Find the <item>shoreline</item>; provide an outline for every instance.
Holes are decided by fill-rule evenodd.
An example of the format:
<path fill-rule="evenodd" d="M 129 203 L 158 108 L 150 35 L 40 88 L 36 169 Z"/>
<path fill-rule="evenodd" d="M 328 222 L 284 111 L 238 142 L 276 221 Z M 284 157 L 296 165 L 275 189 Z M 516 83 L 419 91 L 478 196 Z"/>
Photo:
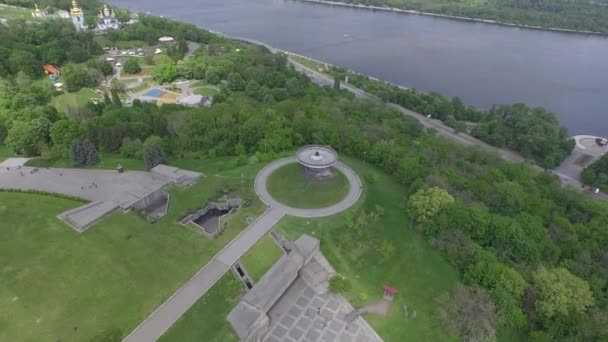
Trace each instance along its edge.
<path fill-rule="evenodd" d="M 428 16 L 470 22 L 474 22 L 511 27 L 545 31 L 574 34 L 587 35 L 594 35 L 607 37 L 608 33 L 601 32 L 558 28 L 546 27 L 531 25 L 519 24 L 486 19 L 467 17 L 436 13 L 402 9 L 394 7 L 386 7 L 369 5 L 346 3 L 337 1 L 325 0 L 293 0 L 296 1 L 320 4 L 330 6 L 338 6 L 363 9 L 375 11 L 380 11 Z"/>

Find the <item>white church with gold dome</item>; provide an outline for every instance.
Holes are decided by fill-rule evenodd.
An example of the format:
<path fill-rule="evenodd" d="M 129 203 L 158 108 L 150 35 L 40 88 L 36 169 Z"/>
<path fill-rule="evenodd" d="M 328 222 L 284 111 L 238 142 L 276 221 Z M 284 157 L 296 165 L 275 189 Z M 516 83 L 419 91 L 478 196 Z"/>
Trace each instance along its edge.
<path fill-rule="evenodd" d="M 84 14 L 82 10 L 76 1 L 77 0 L 73 0 L 71 4 L 70 11 L 69 11 L 71 19 L 77 31 L 82 31 L 87 29 L 87 26 L 85 22 Z"/>
<path fill-rule="evenodd" d="M 98 30 L 103 31 L 110 29 L 116 29 L 120 28 L 120 24 L 118 20 L 115 15 L 114 11 L 105 4 L 102 9 L 98 14 L 96 24 Z M 88 28 L 86 24 L 83 11 L 79 5 L 76 0 L 72 0 L 70 11 L 70 16 L 74 25 L 78 31 L 85 30 Z"/>
<path fill-rule="evenodd" d="M 104 31 L 108 29 L 117 29 L 121 26 L 115 15 L 114 11 L 104 4 L 103 8 L 98 15 L 97 26 L 98 30 Z"/>

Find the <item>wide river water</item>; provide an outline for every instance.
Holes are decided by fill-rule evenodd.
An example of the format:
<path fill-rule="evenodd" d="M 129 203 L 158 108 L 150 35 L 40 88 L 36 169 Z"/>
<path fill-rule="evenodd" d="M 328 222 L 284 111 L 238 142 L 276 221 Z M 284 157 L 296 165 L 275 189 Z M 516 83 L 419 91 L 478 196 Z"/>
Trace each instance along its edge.
<path fill-rule="evenodd" d="M 542 106 L 555 113 L 572 134 L 608 135 L 608 37 L 561 33 L 517 28 L 432 17 L 282 0 L 110 0 L 115 5 L 191 23 L 230 35 L 258 40 L 273 46 L 348 68 L 391 82 L 425 91 L 435 91 L 448 96 L 460 96 L 465 103 L 487 108 L 494 104 L 522 102 L 532 106 Z"/>

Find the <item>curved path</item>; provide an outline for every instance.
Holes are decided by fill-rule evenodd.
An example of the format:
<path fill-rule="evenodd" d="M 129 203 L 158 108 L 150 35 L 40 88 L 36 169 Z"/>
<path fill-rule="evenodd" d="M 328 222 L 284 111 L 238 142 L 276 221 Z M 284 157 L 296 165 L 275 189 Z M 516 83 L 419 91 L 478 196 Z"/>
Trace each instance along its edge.
<path fill-rule="evenodd" d="M 255 190 L 260 199 L 267 204 L 268 208 L 266 212 L 258 218 L 230 242 L 189 280 L 161 305 L 122 341 L 127 342 L 150 342 L 158 340 L 173 324 L 231 268 L 233 264 L 276 224 L 283 216 L 288 215 L 303 217 L 323 217 L 338 213 L 352 206 L 361 195 L 362 187 L 360 180 L 353 170 L 339 162 L 334 166 L 345 174 L 350 184 L 350 190 L 346 197 L 338 203 L 329 207 L 317 209 L 297 209 L 282 204 L 274 199 L 268 192 L 266 188 L 267 179 L 273 171 L 280 167 L 297 161 L 295 157 L 278 160 L 269 164 L 258 173 L 255 180 Z"/>
<path fill-rule="evenodd" d="M 338 162 L 333 166 L 343 173 L 346 177 L 350 185 L 349 191 L 343 200 L 331 206 L 317 209 L 302 209 L 290 207 L 274 199 L 269 193 L 266 185 L 268 177 L 276 170 L 288 164 L 297 162 L 296 157 L 290 157 L 275 161 L 269 164 L 260 171 L 256 177 L 255 182 L 255 192 L 266 205 L 270 207 L 279 209 L 287 215 L 308 218 L 329 216 L 340 212 L 352 206 L 360 197 L 362 190 L 362 184 L 359 178 L 352 169 L 340 162 Z"/>

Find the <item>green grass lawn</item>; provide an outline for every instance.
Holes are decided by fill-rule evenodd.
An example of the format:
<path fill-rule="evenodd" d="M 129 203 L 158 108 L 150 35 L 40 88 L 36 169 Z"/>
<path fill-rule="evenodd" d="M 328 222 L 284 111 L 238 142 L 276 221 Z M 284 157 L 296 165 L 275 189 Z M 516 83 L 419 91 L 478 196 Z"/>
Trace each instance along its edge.
<path fill-rule="evenodd" d="M 31 14 L 33 8 L 30 9 L 28 8 L 11 6 L 0 4 L 0 18 L 8 19 L 13 20 L 21 19 L 26 20 L 39 20 L 39 18 L 33 18 Z"/>
<path fill-rule="evenodd" d="M 269 234 L 266 234 L 240 259 L 241 263 L 248 273 L 254 282 L 258 282 L 262 277 L 283 254 L 283 251 L 280 247 Z"/>
<path fill-rule="evenodd" d="M 354 298 L 367 298 L 371 301 L 380 299 L 382 295 L 382 286 L 387 284 L 395 287 L 399 290 L 388 317 L 381 317 L 368 314 L 365 318 L 387 342 L 398 341 L 451 341 L 456 339 L 441 328 L 433 317 L 436 309 L 436 298 L 441 294 L 452 290 L 458 281 L 458 272 L 433 249 L 421 235 L 409 229 L 409 218 L 404 207 L 404 188 L 378 169 L 358 161 L 347 159 L 345 160 L 359 175 L 374 174 L 377 180 L 372 184 L 365 184 L 363 197 L 355 206 L 345 212 L 327 218 L 313 219 L 286 217 L 279 222 L 275 229 L 293 241 L 302 234 L 307 233 L 320 238 L 322 251 L 337 271 L 351 281 L 354 288 L 345 295 L 355 304 Z M 364 210 L 371 211 L 378 205 L 383 207 L 384 213 L 378 222 L 368 222 L 363 224 L 361 229 L 369 232 L 369 237 L 361 241 L 348 242 L 354 234 L 347 224 L 350 219 Z M 375 249 L 376 241 L 383 241 L 391 242 L 395 248 L 392 256 L 383 259 Z M 408 305 L 409 311 L 416 310 L 418 316 L 415 320 L 405 318 L 400 309 L 404 304 Z"/>
<path fill-rule="evenodd" d="M 189 169 L 204 172 L 207 176 L 190 188 L 170 187 L 171 200 L 168 214 L 156 224 L 150 225 L 134 214 L 116 213 L 102 220 L 80 235 L 56 218 L 56 214 L 81 204 L 70 200 L 48 196 L 22 193 L 0 192 L 0 238 L 0 302 L 0 341 L 89 341 L 92 337 L 106 330 L 120 328 L 124 334 L 128 333 L 187 280 L 228 242 L 246 227 L 245 216 L 258 217 L 266 208 L 253 194 L 253 179 L 263 164 L 253 164 L 237 167 L 235 158 L 222 158 L 213 160 L 181 160 L 175 164 L 187 165 Z M 226 187 L 230 187 L 242 197 L 250 201 L 251 205 L 226 218 L 227 228 L 216 238 L 211 240 L 195 230 L 182 227 L 175 222 L 187 209 L 200 207 Z M 245 182 L 241 184 L 241 174 Z"/>
<path fill-rule="evenodd" d="M 267 184 L 268 191 L 276 200 L 287 205 L 298 208 L 322 208 L 336 203 L 345 197 L 349 190 L 349 184 L 347 178 L 340 172 L 336 169 L 333 170 L 335 174 L 333 177 L 321 180 L 315 180 L 305 175 L 301 165 L 297 163 L 291 163 L 276 170 L 269 176 Z"/>
<path fill-rule="evenodd" d="M 217 87 L 211 86 L 205 86 L 201 87 L 195 88 L 193 90 L 194 93 L 199 95 L 214 96 L 218 94 L 219 94 L 219 89 L 218 91 Z"/>
<path fill-rule="evenodd" d="M 227 273 L 172 326 L 159 340 L 159 342 L 225 342 L 238 341 L 238 337 L 230 325 L 226 318 L 229 313 L 238 303 L 244 292 L 243 288 L 241 284 L 232 273 Z"/>
<path fill-rule="evenodd" d="M 51 103 L 59 112 L 66 113 L 69 107 L 75 108 L 79 107 L 83 107 L 89 102 L 91 98 L 102 98 L 102 97 L 89 88 L 83 88 L 78 91 L 73 93 L 65 92 L 61 95 L 54 97 L 51 101 Z"/>

